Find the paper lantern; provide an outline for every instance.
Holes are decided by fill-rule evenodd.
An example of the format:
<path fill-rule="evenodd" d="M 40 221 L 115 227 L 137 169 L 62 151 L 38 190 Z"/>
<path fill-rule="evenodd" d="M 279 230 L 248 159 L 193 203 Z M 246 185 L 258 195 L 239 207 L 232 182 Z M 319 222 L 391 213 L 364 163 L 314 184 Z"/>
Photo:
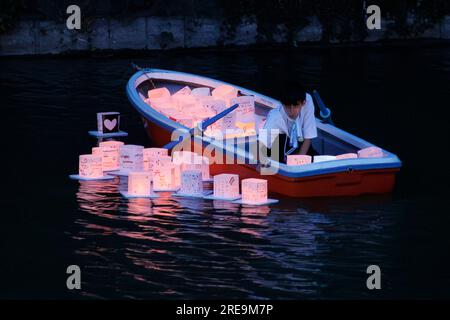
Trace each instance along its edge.
<path fill-rule="evenodd" d="M 184 116 L 189 115 L 189 116 L 193 116 L 198 112 L 199 106 L 196 97 L 189 95 L 181 95 L 179 96 L 174 96 L 173 99 L 174 103 L 173 104 L 174 108 L 176 108 L 178 112 L 182 113 Z"/>
<path fill-rule="evenodd" d="M 195 160 L 193 161 L 198 162 L 199 162 L 201 171 L 202 171 L 202 180 L 205 181 L 210 181 L 211 179 L 210 172 L 209 168 L 210 162 L 209 158 L 204 156 L 197 156 Z"/>
<path fill-rule="evenodd" d="M 336 160 L 349 159 L 358 158 L 358 155 L 355 153 L 348 153 L 344 154 L 338 155 L 336 157 Z"/>
<path fill-rule="evenodd" d="M 189 86 L 186 86 L 184 87 L 176 92 L 177 93 L 173 94 L 174 97 L 181 96 L 191 95 L 192 90 L 191 90 Z"/>
<path fill-rule="evenodd" d="M 172 152 L 172 159 L 174 163 L 179 164 L 193 164 L 196 157 L 199 156 L 197 153 L 189 151 L 176 151 Z"/>
<path fill-rule="evenodd" d="M 128 176 L 128 194 L 131 196 L 141 196 L 146 197 L 152 195 L 151 180 L 151 173 L 143 171 L 144 172 L 130 172 Z"/>
<path fill-rule="evenodd" d="M 179 165 L 174 164 L 169 162 L 165 162 L 153 168 L 153 191 L 176 191 L 179 187 L 179 183 L 177 180 L 177 175 L 179 181 L 179 172 L 180 168 Z"/>
<path fill-rule="evenodd" d="M 86 155 L 80 155 L 79 158 L 79 176 L 82 178 L 99 178 L 103 177 L 102 160 L 102 156 L 89 154 L 84 154 Z"/>
<path fill-rule="evenodd" d="M 170 92 L 167 88 L 163 87 L 162 88 L 158 88 L 154 89 L 148 91 L 148 98 L 151 99 L 155 99 L 166 98 L 170 97 Z"/>
<path fill-rule="evenodd" d="M 164 155 L 156 155 L 158 156 L 149 157 L 147 161 L 147 171 L 148 171 L 154 174 L 156 169 L 159 167 L 168 163 L 171 163 L 172 158 L 170 156 Z"/>
<path fill-rule="evenodd" d="M 99 143 L 99 146 L 102 150 L 102 160 L 103 170 L 106 171 L 118 170 L 120 168 L 120 164 L 119 161 L 120 155 L 119 153 L 120 147 L 124 145 L 124 143 L 120 141 L 105 141 Z"/>
<path fill-rule="evenodd" d="M 218 99 L 221 99 L 226 101 L 227 105 L 230 104 L 230 100 L 236 97 L 237 97 L 237 89 L 230 85 L 220 85 L 212 91 L 212 96 Z"/>
<path fill-rule="evenodd" d="M 221 174 L 214 176 L 213 189 L 213 193 L 214 197 L 218 198 L 229 199 L 236 199 L 240 197 L 239 192 L 239 176 L 235 174 Z"/>
<path fill-rule="evenodd" d="M 318 156 L 314 156 L 313 161 L 315 163 L 323 162 L 328 161 L 336 160 L 336 157 L 334 156 L 324 155 L 320 155 Z"/>
<path fill-rule="evenodd" d="M 182 195 L 203 196 L 203 189 L 202 172 L 199 170 L 187 170 L 181 172 L 181 185 L 180 189 L 178 193 Z"/>
<path fill-rule="evenodd" d="M 236 117 L 237 121 L 244 123 L 253 123 L 253 127 L 255 123 L 255 97 L 251 96 L 241 96 L 231 99 L 230 104 L 230 105 L 239 104 L 238 108 L 234 111 L 236 113 Z"/>
<path fill-rule="evenodd" d="M 226 109 L 226 102 L 223 100 L 210 97 L 207 97 L 198 101 L 204 113 L 207 117 L 211 117 L 218 114 Z M 235 127 L 235 118 L 236 120 L 235 112 L 232 112 L 227 115 L 207 128 L 213 131 L 216 130 L 225 131 L 223 130 L 231 129 Z"/>
<path fill-rule="evenodd" d="M 120 158 L 120 171 L 125 174 L 127 174 L 131 171 L 143 171 L 143 151 L 144 147 L 137 145 L 124 145 L 119 148 Z"/>
<path fill-rule="evenodd" d="M 268 191 L 267 180 L 252 178 L 247 179 L 242 179 L 242 203 L 253 204 L 259 204 L 267 202 L 268 198 Z"/>
<path fill-rule="evenodd" d="M 191 117 L 184 117 L 180 118 L 176 118 L 177 122 L 188 128 L 193 128 L 194 126 L 195 120 Z"/>
<path fill-rule="evenodd" d="M 119 129 L 120 125 L 120 113 L 118 112 L 99 112 L 101 113 L 97 113 L 97 129 L 100 134 L 117 133 L 121 130 Z"/>
<path fill-rule="evenodd" d="M 206 87 L 200 87 L 192 90 L 191 93 L 194 96 L 210 96 L 210 88 Z"/>
<path fill-rule="evenodd" d="M 358 151 L 358 157 L 361 158 L 374 158 L 383 157 L 384 155 L 381 149 L 377 147 L 367 147 L 369 148 L 365 148 Z"/>
<path fill-rule="evenodd" d="M 150 164 L 150 159 L 152 158 L 156 158 L 162 156 L 168 156 L 168 150 L 164 148 L 147 148 L 143 149 L 143 167 L 144 171 L 151 171 L 149 166 Z"/>
<path fill-rule="evenodd" d="M 312 160 L 312 157 L 308 155 L 288 155 L 287 158 L 287 165 L 290 166 L 294 166 L 301 165 L 310 164 Z"/>

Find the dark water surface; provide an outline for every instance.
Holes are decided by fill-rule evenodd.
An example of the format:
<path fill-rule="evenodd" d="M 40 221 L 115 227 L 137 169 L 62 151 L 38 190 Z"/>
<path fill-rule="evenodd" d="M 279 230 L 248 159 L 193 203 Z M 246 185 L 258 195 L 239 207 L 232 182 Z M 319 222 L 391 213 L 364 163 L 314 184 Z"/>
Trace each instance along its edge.
<path fill-rule="evenodd" d="M 449 107 L 450 48 L 436 47 L 311 49 L 303 51 L 179 52 L 157 53 L 137 58 L 8 58 L 0 60 L 1 104 L 4 132 L 2 152 L 3 186 L 1 213 L 1 271 L 0 298 L 275 298 L 279 299 L 338 298 L 450 298 L 450 239 L 448 148 L 449 124 L 445 113 Z M 253 209 L 231 204 L 201 200 L 174 199 L 167 196 L 154 200 L 124 200 L 117 191 L 125 186 L 125 181 L 79 182 L 68 180 L 68 174 L 77 172 L 78 154 L 87 153 L 97 141 L 86 133 L 95 128 L 95 113 L 101 111 L 121 111 L 124 130 L 131 134 L 126 142 L 149 146 L 141 121 L 128 102 L 123 88 L 133 72 L 129 66 L 131 60 L 141 65 L 196 73 L 220 79 L 270 95 L 275 92 L 280 78 L 300 78 L 308 89 L 318 88 L 325 102 L 332 108 L 336 125 L 397 154 L 404 163 L 393 195 L 314 199 L 282 199 L 278 205 Z M 66 267 L 73 263 L 82 268 L 82 290 L 72 292 L 66 289 Z M 382 290 L 375 292 L 366 289 L 366 267 L 372 264 L 379 265 L 382 271 Z"/>

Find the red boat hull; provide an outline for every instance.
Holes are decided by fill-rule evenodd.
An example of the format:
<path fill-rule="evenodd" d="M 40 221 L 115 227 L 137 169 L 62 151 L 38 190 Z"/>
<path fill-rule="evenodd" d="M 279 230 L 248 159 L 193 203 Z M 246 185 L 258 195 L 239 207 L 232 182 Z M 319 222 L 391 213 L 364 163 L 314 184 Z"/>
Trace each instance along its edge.
<path fill-rule="evenodd" d="M 392 191 L 395 185 L 396 173 L 400 168 L 389 168 L 385 169 L 357 170 L 318 175 L 309 177 L 293 178 L 280 175 L 264 175 L 263 178 L 268 180 L 268 186 L 270 192 L 292 197 L 312 197 L 335 196 L 352 196 L 364 194 L 374 194 L 387 193 Z M 212 164 L 210 168 L 211 174 L 230 173 L 238 174 L 241 179 L 250 178 L 261 178 L 261 175 L 255 170 L 255 166 L 244 164 Z M 144 119 L 146 131 L 149 137 L 155 145 L 160 147 L 171 141 L 171 137 L 170 132 L 150 121 Z"/>

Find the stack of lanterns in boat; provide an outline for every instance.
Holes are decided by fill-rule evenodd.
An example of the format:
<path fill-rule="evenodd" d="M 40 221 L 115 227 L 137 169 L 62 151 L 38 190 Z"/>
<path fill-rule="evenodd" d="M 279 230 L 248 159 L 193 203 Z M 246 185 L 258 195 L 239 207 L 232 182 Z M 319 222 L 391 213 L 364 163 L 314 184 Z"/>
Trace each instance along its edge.
<path fill-rule="evenodd" d="M 153 89 L 148 91 L 148 98 L 144 101 L 150 106 L 167 117 L 189 128 L 195 127 L 198 123 L 219 113 L 229 107 L 235 104 L 239 104 L 237 109 L 212 125 L 205 130 L 205 135 L 216 137 L 226 137 L 226 138 L 247 136 L 256 134 L 255 125 L 255 98 L 252 96 L 238 96 L 238 90 L 232 86 L 223 84 L 212 90 L 208 87 L 201 87 L 192 89 L 188 86 L 183 87 L 172 95 L 168 89 L 164 87 Z"/>
<path fill-rule="evenodd" d="M 371 146 L 373 147 L 368 147 L 360 150 L 356 153 L 347 153 L 334 156 L 330 155 L 318 155 L 314 156 L 304 155 L 288 155 L 286 163 L 289 166 L 299 166 L 314 163 L 326 162 L 328 161 L 349 159 L 362 158 L 378 158 L 384 156 L 382 149 L 377 147 Z"/>

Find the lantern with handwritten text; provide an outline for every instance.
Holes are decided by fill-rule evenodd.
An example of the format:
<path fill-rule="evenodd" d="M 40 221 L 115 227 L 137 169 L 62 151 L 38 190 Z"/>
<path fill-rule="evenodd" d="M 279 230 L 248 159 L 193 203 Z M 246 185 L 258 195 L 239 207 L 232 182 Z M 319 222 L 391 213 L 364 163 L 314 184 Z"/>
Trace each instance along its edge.
<path fill-rule="evenodd" d="M 242 202 L 249 204 L 258 204 L 266 202 L 268 199 L 268 191 L 267 180 L 252 178 L 247 179 L 243 179 L 241 185 L 242 183 Z"/>
<path fill-rule="evenodd" d="M 86 155 L 80 155 L 79 158 L 79 176 L 82 178 L 100 178 L 103 176 L 102 161 L 102 156 L 89 154 L 84 154 Z"/>

